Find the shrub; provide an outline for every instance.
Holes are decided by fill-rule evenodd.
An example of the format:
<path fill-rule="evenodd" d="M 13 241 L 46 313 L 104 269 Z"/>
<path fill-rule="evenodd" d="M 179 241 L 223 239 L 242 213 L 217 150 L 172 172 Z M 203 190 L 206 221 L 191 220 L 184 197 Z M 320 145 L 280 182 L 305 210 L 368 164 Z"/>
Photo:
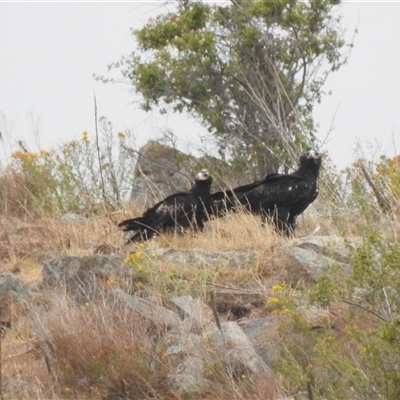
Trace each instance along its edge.
<path fill-rule="evenodd" d="M 117 206 L 126 198 L 129 191 L 133 172 L 133 166 L 128 155 L 127 144 L 134 139 L 129 132 L 114 134 L 112 124 L 104 118 L 100 118 L 100 139 L 92 142 L 87 132 L 83 132 L 81 140 L 72 140 L 55 149 L 32 152 L 22 150 L 14 151 L 11 155 L 11 163 L 4 168 L 0 176 L 0 184 L 2 188 L 0 195 L 0 210 L 19 215 L 38 215 L 42 213 L 90 212 L 95 210 L 101 204 L 111 207 Z"/>

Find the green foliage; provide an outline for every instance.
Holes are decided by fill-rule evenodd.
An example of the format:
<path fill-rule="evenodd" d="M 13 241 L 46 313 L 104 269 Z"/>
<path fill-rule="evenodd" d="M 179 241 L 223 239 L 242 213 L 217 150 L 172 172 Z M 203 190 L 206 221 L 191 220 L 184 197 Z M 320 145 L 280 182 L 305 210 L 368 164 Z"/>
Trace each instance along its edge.
<path fill-rule="evenodd" d="M 398 155 L 390 158 L 382 155 L 379 162 L 369 162 L 363 158 L 359 159 L 350 167 L 346 168 L 345 173 L 347 185 L 350 189 L 347 197 L 348 203 L 351 207 L 359 209 L 367 221 L 371 222 L 377 219 L 382 212 L 390 212 L 393 216 L 399 210 L 400 180 L 400 156 Z M 368 174 L 371 182 L 368 182 L 362 170 L 363 167 Z"/>
<path fill-rule="evenodd" d="M 400 310 L 400 276 L 399 272 L 400 258 L 400 245 L 383 240 L 379 234 L 372 234 L 365 239 L 363 245 L 355 251 L 352 262 L 353 268 L 353 273 L 349 282 L 352 287 L 360 287 L 367 290 L 368 294 L 366 300 L 369 306 L 378 313 L 381 313 L 381 309 L 387 307 L 386 312 L 397 314 Z M 384 318 L 389 318 L 389 315 Z"/>
<path fill-rule="evenodd" d="M 226 5 L 182 1 L 178 2 L 176 10 L 150 19 L 144 27 L 133 32 L 138 45 L 139 50 L 111 66 L 119 69 L 143 97 L 142 108 L 147 111 L 157 106 L 163 113 L 169 108 L 176 112 L 187 112 L 198 119 L 218 138 L 221 155 L 240 162 L 242 167 L 257 168 L 263 176 L 266 170 L 276 170 L 279 163 L 265 149 L 282 156 L 293 154 L 292 148 L 308 144 L 314 139 L 315 128 L 312 117 L 313 105 L 321 100 L 323 83 L 330 72 L 337 70 L 347 59 L 341 52 L 345 44 L 338 29 L 340 18 L 334 16 L 331 9 L 340 2 L 329 0 L 305 2 L 292 0 L 288 1 L 236 1 Z"/>
<path fill-rule="evenodd" d="M 352 273 L 347 277 L 337 274 L 321 277 L 309 293 L 311 303 L 318 302 L 327 305 L 345 301 L 350 304 L 350 313 L 341 312 L 340 319 L 347 322 L 339 331 L 323 328 L 317 333 L 301 329 L 301 317 L 293 318 L 291 328 L 286 327 L 291 340 L 286 349 L 282 366 L 284 372 L 296 378 L 297 383 L 304 386 L 307 381 L 312 383 L 313 389 L 320 392 L 327 399 L 345 398 L 360 399 L 372 399 L 376 398 L 397 399 L 400 386 L 398 368 L 400 361 L 400 325 L 398 316 L 400 309 L 400 280 L 399 276 L 400 254 L 400 244 L 389 242 L 376 232 L 364 239 L 363 244 L 352 251 L 351 263 Z M 300 336 L 293 339 L 294 326 Z M 294 365 L 287 364 L 291 356 Z M 299 341 L 302 345 L 299 353 Z"/>
<path fill-rule="evenodd" d="M 313 289 L 312 289 L 310 298 L 314 304 L 316 303 L 325 306 L 329 305 L 334 299 L 337 299 L 338 292 L 336 283 L 332 276 L 324 275 L 316 279 L 317 283 Z"/>
<path fill-rule="evenodd" d="M 380 156 L 380 162 L 376 166 L 376 172 L 374 178 L 379 181 L 384 189 L 394 197 L 399 197 L 400 193 L 400 155 L 396 155 L 395 157 L 389 158 L 385 156 Z"/>
<path fill-rule="evenodd" d="M 2 190 L 0 197 L 0 210 L 9 212 L 34 215 L 42 213 L 92 212 L 96 204 L 105 203 L 112 206 L 116 206 L 122 202 L 130 189 L 129 182 L 133 173 L 133 165 L 125 147 L 131 138 L 129 133 L 114 133 L 112 126 L 105 118 L 101 118 L 99 143 L 89 138 L 88 132 L 83 132 L 81 139 L 69 141 L 56 149 L 33 152 L 23 150 L 15 151 L 11 154 L 11 163 L 1 172 L 0 179 Z"/>

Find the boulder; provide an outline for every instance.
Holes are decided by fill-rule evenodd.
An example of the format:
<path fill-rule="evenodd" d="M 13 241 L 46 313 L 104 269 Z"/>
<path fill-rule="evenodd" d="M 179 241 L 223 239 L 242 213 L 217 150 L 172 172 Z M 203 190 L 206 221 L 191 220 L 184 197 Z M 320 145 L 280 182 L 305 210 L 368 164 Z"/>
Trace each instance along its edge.
<path fill-rule="evenodd" d="M 10 327 L 15 318 L 16 310 L 16 306 L 21 306 L 23 310 L 28 305 L 30 297 L 29 287 L 21 281 L 18 277 L 11 273 L 2 273 L 0 276 L 0 333 L 3 327 Z"/>
<path fill-rule="evenodd" d="M 236 322 L 224 322 L 218 327 L 211 309 L 199 299 L 188 296 L 179 296 L 171 300 L 181 316 L 183 323 L 181 328 L 170 330 L 166 340 L 166 353 L 170 362 L 171 368 L 169 379 L 175 392 L 181 395 L 193 396 L 207 390 L 209 386 L 208 380 L 214 376 L 214 369 L 223 366 L 232 378 L 237 379 L 244 375 L 248 375 L 266 378 L 270 377 L 270 369 L 256 352 L 250 340 Z"/>
<path fill-rule="evenodd" d="M 1 300 L 7 297 L 14 301 L 25 303 L 29 300 L 29 290 L 28 286 L 21 281 L 17 276 L 8 272 L 0 274 L 0 300 Z"/>
<path fill-rule="evenodd" d="M 350 263 L 350 254 L 352 248 L 360 246 L 362 243 L 362 237 L 345 238 L 337 236 L 315 236 L 313 237 L 309 237 L 296 239 L 294 243 L 297 247 L 309 250 L 312 250 L 318 253 L 342 263 Z"/>
<path fill-rule="evenodd" d="M 338 268 L 340 272 L 347 275 L 351 272 L 348 264 L 342 263 L 318 253 L 316 251 L 297 247 L 290 247 L 286 253 L 290 260 L 286 268 L 287 275 L 286 280 L 292 284 L 296 284 L 300 281 L 314 282 L 318 277 L 331 274 L 332 268 Z"/>
<path fill-rule="evenodd" d="M 209 385 L 207 377 L 205 372 L 207 364 L 211 363 L 211 359 L 207 351 L 207 342 L 199 335 L 182 330 L 168 334 L 166 342 L 166 352 L 171 366 L 171 370 L 168 378 L 174 391 L 181 396 L 198 394 L 207 389 Z"/>
<path fill-rule="evenodd" d="M 221 324 L 221 331 L 215 327 L 210 333 L 212 346 L 219 353 L 219 358 L 223 360 L 235 376 L 239 376 L 243 373 L 246 374 L 250 372 L 257 374 L 264 374 L 269 372 L 269 368 L 255 350 L 250 340 L 239 325 L 235 322 L 228 321 Z"/>
<path fill-rule="evenodd" d="M 288 242 L 285 247 L 285 252 L 288 258 L 286 271 L 287 275 L 286 280 L 291 283 L 295 284 L 302 280 L 313 282 L 320 276 L 330 274 L 334 270 L 344 275 L 349 275 L 351 271 L 349 264 L 351 249 L 361 245 L 361 239 L 357 238 L 344 239 L 336 236 L 316 236 L 298 239 Z"/>
<path fill-rule="evenodd" d="M 132 309 L 144 317 L 152 322 L 158 327 L 162 329 L 182 329 L 182 322 L 178 315 L 172 311 L 162 306 L 161 299 L 155 296 L 144 299 L 134 295 L 130 295 L 119 289 L 115 289 L 110 292 L 108 301 L 115 305 L 116 304 L 121 304 L 124 308 L 128 308 Z"/>
<path fill-rule="evenodd" d="M 68 256 L 63 256 L 52 260 L 44 264 L 42 286 L 47 289 L 62 289 L 68 296 L 77 301 L 88 301 L 94 298 L 99 288 L 103 288 L 107 283 L 118 281 L 120 286 L 125 286 L 128 291 L 133 285 L 134 277 L 132 271 L 128 268 L 122 267 L 123 258 L 118 256 L 110 256 L 95 255 L 82 257 Z"/>
<path fill-rule="evenodd" d="M 139 149 L 138 154 L 134 179 L 132 183 L 131 201 L 139 205 L 146 205 L 151 204 L 173 193 L 189 189 L 192 183 L 192 179 L 188 177 L 190 166 L 195 163 L 196 158 L 185 154 L 178 150 L 155 141 L 149 141 L 146 145 Z"/>
<path fill-rule="evenodd" d="M 212 310 L 198 298 L 194 298 L 188 295 L 175 297 L 170 301 L 176 308 L 179 314 L 180 314 L 187 329 L 192 332 L 201 332 L 208 326 L 212 325 L 214 322 L 214 318 Z"/>
<path fill-rule="evenodd" d="M 249 339 L 258 355 L 261 357 L 266 365 L 270 366 L 280 359 L 280 347 L 282 343 L 280 336 L 279 330 L 281 322 L 281 316 L 268 316 L 251 319 L 252 320 L 243 321 L 240 325 L 243 331 Z"/>
<path fill-rule="evenodd" d="M 255 261 L 257 256 L 256 253 L 241 251 L 232 251 L 208 252 L 198 249 L 192 249 L 194 250 L 180 251 L 168 251 L 163 254 L 163 262 L 173 263 L 175 265 L 190 265 L 194 267 L 207 265 L 208 266 L 216 266 L 236 268 Z"/>
<path fill-rule="evenodd" d="M 136 160 L 136 164 L 132 186 L 130 200 L 140 207 L 148 207 L 161 200 L 167 196 L 180 191 L 187 191 L 193 184 L 194 176 L 203 168 L 209 169 L 214 178 L 214 186 L 220 177 L 226 178 L 229 173 L 229 169 L 226 163 L 213 157 L 206 156 L 198 158 L 192 155 L 184 153 L 175 148 L 166 145 L 152 140 L 138 150 Z"/>

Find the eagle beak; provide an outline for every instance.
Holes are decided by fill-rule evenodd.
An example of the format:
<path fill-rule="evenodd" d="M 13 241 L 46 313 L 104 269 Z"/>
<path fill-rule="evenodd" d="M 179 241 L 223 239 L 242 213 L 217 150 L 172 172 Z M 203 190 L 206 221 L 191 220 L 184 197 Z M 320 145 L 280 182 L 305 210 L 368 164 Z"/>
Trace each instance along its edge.
<path fill-rule="evenodd" d="M 206 180 L 209 176 L 210 175 L 208 170 L 206 169 L 202 169 L 197 176 L 197 179 L 204 180 Z"/>
<path fill-rule="evenodd" d="M 316 159 L 320 157 L 320 154 L 314 150 L 310 149 L 307 154 L 307 158 L 312 158 Z"/>

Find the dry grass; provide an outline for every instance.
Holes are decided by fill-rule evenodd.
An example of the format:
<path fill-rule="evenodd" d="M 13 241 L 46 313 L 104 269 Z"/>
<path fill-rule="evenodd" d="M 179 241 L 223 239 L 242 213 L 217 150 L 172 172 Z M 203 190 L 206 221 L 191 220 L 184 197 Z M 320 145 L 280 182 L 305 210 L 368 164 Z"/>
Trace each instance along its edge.
<path fill-rule="evenodd" d="M 105 301 L 106 297 L 83 307 L 72 304 L 67 298 L 42 291 L 34 296 L 29 312 L 16 310 L 12 328 L 6 331 L 2 344 L 4 398 L 33 399 L 57 399 L 66 398 L 86 400 L 131 398 L 150 399 L 176 399 L 181 398 L 171 392 L 167 377 L 171 366 L 164 353 L 163 328 L 150 323 L 134 312 L 120 304 L 110 304 Z M 210 293 L 215 292 L 214 305 L 220 314 L 221 320 L 258 317 L 270 314 L 266 300 L 272 295 L 272 286 L 284 280 L 286 267 L 285 244 L 289 239 L 282 238 L 269 226 L 261 226 L 259 217 L 246 214 L 235 214 L 224 218 L 211 221 L 202 233 L 189 232 L 184 235 L 162 235 L 145 244 L 142 261 L 145 269 L 144 289 L 154 290 L 166 301 L 172 296 L 180 294 L 192 294 L 210 303 Z M 123 213 L 107 214 L 90 217 L 81 217 L 70 223 L 58 217 L 43 216 L 39 218 L 17 217 L 4 212 L 1 216 L 0 239 L 0 270 L 15 272 L 25 283 L 36 283 L 41 281 L 42 262 L 63 255 L 83 256 L 98 252 L 115 253 L 124 256 L 141 250 L 134 244 L 123 246 L 123 234 L 115 226 L 123 219 L 139 215 L 141 210 L 131 208 Z M 274 399 L 285 396 L 282 386 L 288 388 L 284 381 L 246 378 L 237 379 L 228 374 L 225 366 L 216 358 L 209 390 L 196 397 L 206 399 Z M 159 258 L 152 258 L 151 254 L 162 248 L 168 248 L 178 251 L 220 252 L 224 251 L 252 254 L 252 260 L 234 268 L 224 265 L 178 265 Z M 311 209 L 306 216 L 300 217 L 297 236 L 307 236 L 319 226 L 318 234 L 331 234 L 335 232 L 360 233 L 359 225 L 367 233 L 368 225 L 355 216 L 320 216 Z M 345 317 L 341 323 L 345 327 L 348 322 Z"/>
<path fill-rule="evenodd" d="M 77 398 L 82 399 L 127 398 L 157 398 L 161 399 L 178 398 L 169 392 L 166 376 L 169 367 L 163 356 L 163 342 L 153 335 L 159 328 L 152 326 L 130 310 L 101 302 L 89 305 L 83 309 L 72 304 L 65 298 L 41 292 L 37 295 L 28 313 L 20 313 L 15 323 L 3 339 L 3 351 L 4 395 L 8 398 L 35 399 Z M 189 233 L 185 235 L 163 235 L 146 244 L 146 252 L 164 247 L 180 250 L 200 249 L 204 252 L 230 251 L 251 252 L 256 255 L 255 262 L 232 269 L 226 267 L 208 268 L 204 266 L 196 269 L 188 265 L 179 269 L 175 266 L 149 259 L 157 270 L 157 276 L 149 283 L 162 285 L 169 295 L 183 293 L 199 294 L 199 288 L 203 287 L 205 300 L 211 284 L 222 286 L 212 288 L 217 292 L 217 306 L 223 307 L 224 298 L 222 287 L 236 287 L 259 293 L 268 290 L 271 278 L 275 283 L 274 270 L 284 267 L 270 262 L 276 256 L 284 240 L 268 227 L 262 227 L 258 218 L 250 215 L 238 214 L 223 219 L 212 221 L 204 233 Z M 100 245 L 108 245 L 118 254 L 126 256 L 137 249 L 136 245 L 123 246 L 123 235 L 116 227 L 116 223 L 125 217 L 119 214 L 79 219 L 72 223 L 59 218 L 43 217 L 39 219 L 17 218 L 3 213 L 0 237 L 3 252 L 0 267 L 2 271 L 13 271 L 26 283 L 41 282 L 42 261 L 63 255 L 73 255 L 80 256 L 93 254 Z M 260 382 L 234 382 L 220 370 L 220 379 L 213 383 L 212 393 L 203 393 L 204 398 L 229 398 L 236 393 L 235 398 L 268 398 L 273 391 L 278 392 L 279 388 Z"/>
<path fill-rule="evenodd" d="M 57 217 L 44 217 L 36 219 L 19 218 L 4 213 L 0 217 L 1 224 L 0 229 L 0 271 L 20 272 L 21 276 L 26 275 L 27 280 L 31 281 L 30 272 L 35 275 L 38 267 L 45 261 L 63 255 L 84 255 L 93 254 L 98 247 L 105 244 L 112 249 L 118 249 L 121 245 L 121 235 L 115 225 L 114 217 L 109 215 L 88 218 L 80 217 L 74 222 L 69 222 Z"/>
<path fill-rule="evenodd" d="M 76 306 L 68 299 L 58 294 L 51 294 L 47 300 L 48 304 L 46 311 L 39 305 L 32 305 L 28 314 L 7 332 L 2 344 L 4 394 L 5 398 L 31 399 L 57 399 L 66 398 L 86 400 L 115 399 L 176 399 L 183 398 L 172 391 L 168 376 L 172 369 L 171 361 L 165 351 L 166 336 L 163 327 L 153 324 L 122 304 L 99 301 L 83 307 Z M 250 376 L 233 377 L 217 357 L 209 367 L 210 386 L 200 394 L 198 398 L 209 399 L 274 399 L 284 395 L 281 386 L 274 378 L 253 380 Z"/>
<path fill-rule="evenodd" d="M 38 354 L 47 358 L 53 383 L 59 381 L 63 392 L 73 391 L 86 393 L 94 398 L 120 397 L 135 398 L 151 398 L 158 390 L 158 382 L 166 373 L 166 366 L 159 362 L 153 370 L 152 364 L 153 360 L 161 360 L 163 349 L 157 346 L 158 342 L 149 338 L 150 329 L 156 333 L 150 322 L 126 307 L 117 304 L 111 305 L 99 302 L 81 309 L 64 298 L 53 298 L 50 311 L 49 309 L 44 316 L 41 309 L 32 310 L 32 329 L 35 334 Z"/>

